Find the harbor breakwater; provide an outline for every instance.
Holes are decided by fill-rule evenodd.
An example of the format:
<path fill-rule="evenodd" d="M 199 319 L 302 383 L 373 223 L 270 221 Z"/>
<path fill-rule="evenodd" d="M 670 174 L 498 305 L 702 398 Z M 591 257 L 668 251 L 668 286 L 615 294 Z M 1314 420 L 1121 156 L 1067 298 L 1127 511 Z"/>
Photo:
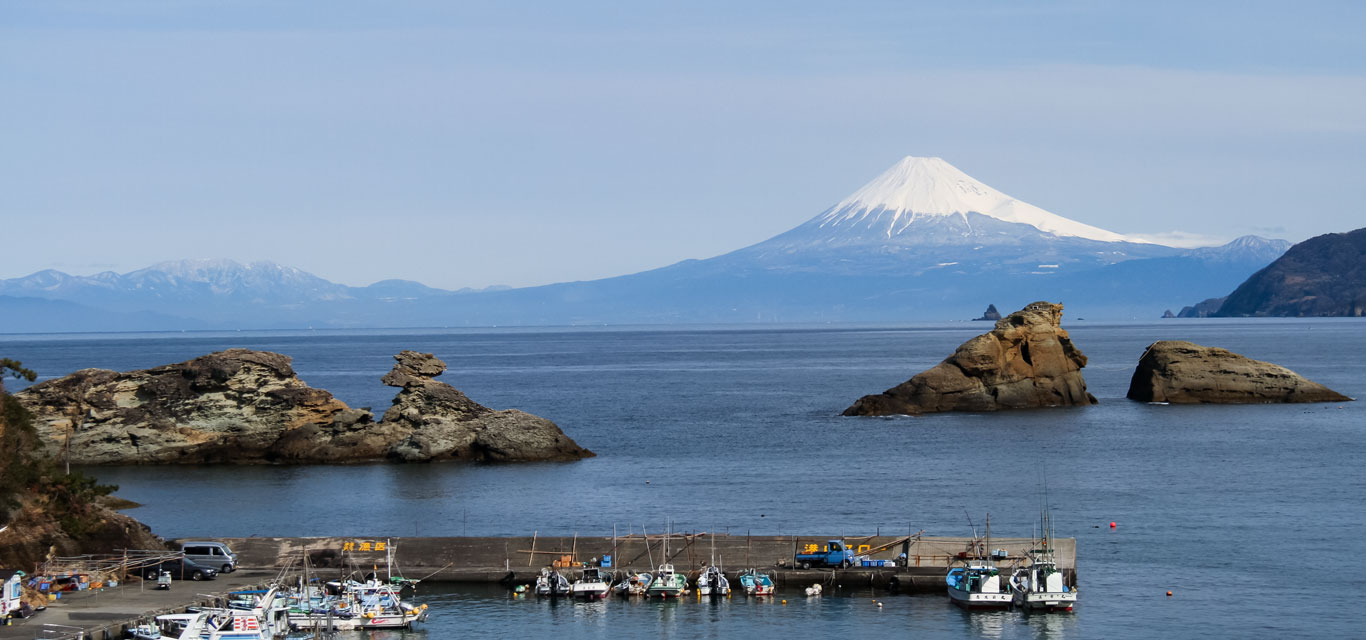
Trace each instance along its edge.
<path fill-rule="evenodd" d="M 991 538 L 988 542 L 967 537 L 865 536 L 854 537 L 714 535 L 703 533 L 641 536 L 411 537 L 400 538 L 282 537 L 216 538 L 238 553 L 241 566 L 254 569 L 298 567 L 305 556 L 320 576 L 392 571 L 407 577 L 439 582 L 494 583 L 531 583 L 543 567 L 605 564 L 604 558 L 610 558 L 610 568 L 622 571 L 648 571 L 657 564 L 672 563 L 679 571 L 688 571 L 690 579 L 713 558 L 730 575 L 752 567 L 770 572 L 779 587 L 796 587 L 824 581 L 843 585 L 888 588 L 907 593 L 942 592 L 946 568 L 975 555 L 997 553 L 996 564 L 1006 570 L 1022 562 L 1039 541 L 1031 538 Z M 857 566 L 844 569 L 820 568 L 802 569 L 794 559 L 797 554 L 823 550 L 829 539 L 841 539 L 873 561 L 892 562 L 894 566 Z M 1072 538 L 1053 539 L 1055 559 L 1074 585 L 1076 574 L 1076 541 Z"/>

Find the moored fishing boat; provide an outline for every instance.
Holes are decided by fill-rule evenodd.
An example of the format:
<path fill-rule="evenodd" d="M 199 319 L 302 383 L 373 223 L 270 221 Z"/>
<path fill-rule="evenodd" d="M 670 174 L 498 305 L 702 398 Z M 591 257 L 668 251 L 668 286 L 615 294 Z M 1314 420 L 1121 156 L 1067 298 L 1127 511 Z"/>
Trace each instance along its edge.
<path fill-rule="evenodd" d="M 1057 566 L 1053 549 L 1053 536 L 1051 518 L 1045 505 L 1041 518 L 1042 537 L 1038 541 L 1038 545 L 1028 552 L 1028 565 L 1017 568 L 1010 580 L 1013 591 L 1013 605 L 1032 611 L 1072 611 L 1077 601 L 1078 594 L 1075 588 L 1066 585 L 1064 573 Z"/>
<path fill-rule="evenodd" d="M 618 595 L 625 596 L 643 596 L 653 578 L 652 574 L 643 572 L 641 573 L 631 573 L 623 580 L 617 582 L 613 589 Z"/>
<path fill-rule="evenodd" d="M 536 595 L 544 597 L 568 597 L 572 591 L 571 585 L 565 577 L 557 571 L 549 568 L 543 568 L 536 579 L 535 590 Z"/>
<path fill-rule="evenodd" d="M 688 582 L 686 575 L 675 572 L 673 564 L 664 564 L 659 566 L 654 578 L 647 587 L 645 594 L 649 597 L 667 598 L 680 597 L 686 594 Z"/>
<path fill-rule="evenodd" d="M 158 623 L 170 628 L 180 628 L 180 633 L 176 636 L 162 635 L 163 638 L 175 638 L 179 640 L 273 640 L 277 635 L 258 612 L 238 609 L 225 609 L 205 608 L 193 614 L 176 614 L 157 617 Z M 278 637 L 283 637 L 285 630 L 281 629 Z"/>
<path fill-rule="evenodd" d="M 765 596 L 772 595 L 774 591 L 774 584 L 770 576 L 755 569 L 749 569 L 740 575 L 739 580 L 746 594 L 754 596 Z"/>
<path fill-rule="evenodd" d="M 720 569 L 714 565 L 708 565 L 698 578 L 696 583 L 699 596 L 725 596 L 730 594 L 730 587 L 729 582 Z"/>
<path fill-rule="evenodd" d="M 986 555 L 985 550 L 990 544 L 990 518 L 988 514 L 984 539 L 980 540 L 976 538 L 975 530 L 972 544 L 974 557 L 967 562 L 966 566 L 951 567 L 946 575 L 947 593 L 953 603 L 966 609 L 1009 608 L 1012 604 L 1012 595 L 1007 584 L 1003 586 L 999 570 Z"/>
<path fill-rule="evenodd" d="M 967 609 L 1008 608 L 1012 605 L 1012 595 L 1007 588 L 1003 588 L 998 567 L 985 563 L 974 562 L 964 566 L 951 568 L 946 576 L 947 590 L 949 596 L 954 603 Z"/>
<path fill-rule="evenodd" d="M 427 621 L 428 609 L 426 603 L 421 605 L 403 600 L 400 593 L 403 585 L 416 583 L 416 581 L 392 577 L 390 584 L 374 578 L 363 583 L 354 581 L 334 582 L 328 584 L 329 589 L 350 604 L 344 609 L 350 611 L 357 621 L 355 628 L 368 629 L 408 629 L 416 623 Z"/>
<path fill-rule="evenodd" d="M 574 598 L 588 600 L 606 598 L 610 592 L 611 586 L 611 575 L 595 567 L 588 567 L 583 570 L 579 579 L 574 582 L 571 588 Z"/>

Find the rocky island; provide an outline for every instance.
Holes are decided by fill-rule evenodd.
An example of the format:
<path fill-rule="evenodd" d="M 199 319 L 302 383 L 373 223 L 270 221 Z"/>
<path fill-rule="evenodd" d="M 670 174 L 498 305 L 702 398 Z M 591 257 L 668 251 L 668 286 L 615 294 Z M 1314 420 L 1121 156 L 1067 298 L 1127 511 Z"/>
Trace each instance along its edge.
<path fill-rule="evenodd" d="M 427 461 L 453 459 L 481 462 L 575 460 L 595 455 L 574 442 L 549 420 L 515 410 L 495 411 L 476 403 L 451 386 L 433 379 L 445 371 L 445 364 L 431 355 L 404 350 L 383 382 L 403 389 L 379 422 L 369 410 L 351 408 L 325 390 L 311 387 L 297 377 L 287 355 L 262 351 L 231 349 L 175 364 L 129 372 L 89 369 L 37 384 L 13 395 L 31 414 L 45 456 L 81 464 L 273 463 L 292 464 L 380 461 Z"/>
<path fill-rule="evenodd" d="M 1249 358 L 1222 348 L 1204 346 L 1184 341 L 1158 341 L 1149 346 L 1141 357 L 1132 377 L 1127 397 L 1137 401 L 1187 404 L 1210 403 L 1219 404 L 1340 402 L 1352 399 L 1278 365 Z"/>
<path fill-rule="evenodd" d="M 1081 371 L 1087 361 L 1086 356 L 1073 345 L 1067 332 L 1061 328 L 1062 304 L 1036 302 L 998 321 L 992 331 L 969 340 L 938 365 L 883 393 L 862 397 L 842 413 L 847 416 L 910 415 L 948 411 L 981 411 L 1095 404 L 1096 400 L 1087 390 Z"/>
<path fill-rule="evenodd" d="M 999 321 L 1002 317 L 993 303 L 988 305 L 982 316 L 971 320 L 975 321 L 988 321 L 992 322 Z"/>

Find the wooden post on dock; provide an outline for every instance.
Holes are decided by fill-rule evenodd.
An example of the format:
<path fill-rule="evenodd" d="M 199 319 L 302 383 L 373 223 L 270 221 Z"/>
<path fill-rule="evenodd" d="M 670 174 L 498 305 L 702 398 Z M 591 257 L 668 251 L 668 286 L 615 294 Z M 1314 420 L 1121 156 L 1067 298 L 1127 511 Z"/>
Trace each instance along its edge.
<path fill-rule="evenodd" d="M 528 566 L 530 567 L 534 561 L 535 557 L 535 548 L 537 537 L 538 531 L 534 530 L 533 534 L 533 538 L 531 548 L 531 553 L 529 553 Z"/>

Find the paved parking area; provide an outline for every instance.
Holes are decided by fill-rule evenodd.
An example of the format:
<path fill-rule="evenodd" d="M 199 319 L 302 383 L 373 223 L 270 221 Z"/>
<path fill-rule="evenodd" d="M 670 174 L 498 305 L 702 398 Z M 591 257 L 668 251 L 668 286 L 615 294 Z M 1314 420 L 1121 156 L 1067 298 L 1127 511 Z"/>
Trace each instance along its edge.
<path fill-rule="evenodd" d="M 275 576 L 275 571 L 240 570 L 229 574 L 220 574 L 216 580 L 198 582 L 175 580 L 170 590 L 156 590 L 154 582 L 135 581 L 129 584 L 97 591 L 64 592 L 60 600 L 49 602 L 47 609 L 27 619 L 11 619 L 9 626 L 0 626 L 0 640 L 32 640 L 38 636 L 43 624 L 71 626 L 97 630 L 106 627 L 115 632 L 125 622 L 152 612 L 162 612 L 200 603 L 227 592 L 265 584 Z M 94 638 L 102 637 L 97 631 Z"/>

